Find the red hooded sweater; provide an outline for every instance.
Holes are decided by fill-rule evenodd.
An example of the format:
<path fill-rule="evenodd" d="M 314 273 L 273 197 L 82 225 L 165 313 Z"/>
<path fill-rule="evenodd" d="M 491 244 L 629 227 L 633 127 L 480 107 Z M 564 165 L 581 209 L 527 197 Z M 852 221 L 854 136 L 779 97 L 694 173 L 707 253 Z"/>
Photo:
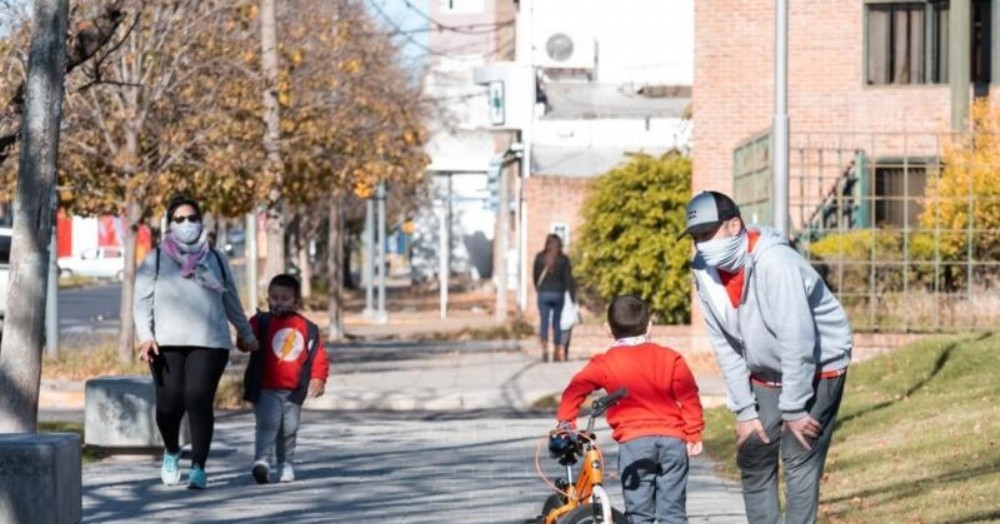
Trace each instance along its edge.
<path fill-rule="evenodd" d="M 265 354 L 263 382 L 263 389 L 294 390 L 300 386 L 300 374 L 312 348 L 307 348 L 308 338 L 307 319 L 297 314 L 281 317 L 273 317 L 268 321 L 266 339 L 260 341 L 260 350 Z M 326 382 L 329 372 L 329 365 L 325 349 L 320 340 L 310 372 L 310 378 Z M 257 318 L 255 315 L 250 321 L 252 328 L 257 331 Z"/>
<path fill-rule="evenodd" d="M 691 443 L 701 442 L 704 423 L 697 385 L 693 375 L 680 354 L 671 349 L 649 342 L 638 345 L 616 347 L 592 358 L 584 368 L 574 376 L 564 391 L 557 415 L 558 420 L 574 423 L 578 415 L 580 406 L 591 392 L 600 389 L 611 392 L 621 387 L 627 388 L 628 394 L 606 412 L 607 421 L 613 431 L 612 437 L 620 443 L 647 436 L 662 436 L 675 437 Z"/>

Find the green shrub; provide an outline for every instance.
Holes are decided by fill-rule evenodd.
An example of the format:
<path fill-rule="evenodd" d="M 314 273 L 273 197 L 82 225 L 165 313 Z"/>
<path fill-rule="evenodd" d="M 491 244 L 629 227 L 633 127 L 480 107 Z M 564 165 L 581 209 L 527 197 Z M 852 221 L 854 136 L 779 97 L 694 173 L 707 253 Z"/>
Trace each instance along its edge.
<path fill-rule="evenodd" d="M 574 252 L 575 268 L 581 287 L 601 301 L 605 301 L 622 294 L 635 294 L 646 300 L 660 323 L 688 323 L 690 316 L 691 273 L 689 265 L 692 252 L 691 240 L 678 237 L 683 230 L 685 221 L 685 206 L 691 195 L 691 165 L 689 159 L 675 151 L 660 157 L 637 155 L 627 164 L 612 170 L 594 180 L 582 211 L 584 222 Z"/>
<path fill-rule="evenodd" d="M 824 276 L 832 290 L 839 293 L 868 293 L 873 275 L 876 292 L 894 291 L 902 287 L 900 266 L 893 264 L 902 261 L 900 232 L 890 230 L 877 230 L 865 229 L 830 234 L 809 245 L 808 249 L 813 263 Z"/>

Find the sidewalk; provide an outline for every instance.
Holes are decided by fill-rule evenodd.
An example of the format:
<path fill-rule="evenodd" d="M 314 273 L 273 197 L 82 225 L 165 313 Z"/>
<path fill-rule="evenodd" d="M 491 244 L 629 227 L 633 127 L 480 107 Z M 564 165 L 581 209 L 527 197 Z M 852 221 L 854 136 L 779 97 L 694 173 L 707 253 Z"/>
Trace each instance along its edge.
<path fill-rule="evenodd" d="M 253 415 L 246 411 L 219 415 L 209 466 L 211 488 L 201 493 L 159 484 L 157 457 L 118 457 L 84 468 L 84 523 L 175 522 L 253 522 L 349 523 L 373 520 L 404 524 L 432 524 L 448 522 L 519 524 L 537 515 L 549 491 L 535 470 L 535 450 L 554 423 L 551 412 L 530 408 L 537 401 L 558 393 L 585 360 L 543 364 L 530 356 L 495 343 L 383 343 L 374 345 L 330 348 L 335 364 L 324 397 L 306 401 L 298 444 L 295 484 L 256 486 L 249 477 L 254 431 Z M 710 458 L 692 459 L 687 508 L 691 523 L 734 523 L 746 522 L 739 486 L 716 475 Z M 607 484 L 616 508 L 624 507 L 617 477 L 617 449 L 603 420 L 596 431 L 604 449 L 609 477 Z M 542 448 L 540 462 L 548 478 L 564 474 Z M 718 393 L 721 384 L 706 378 L 702 387 L 707 399 Z"/>

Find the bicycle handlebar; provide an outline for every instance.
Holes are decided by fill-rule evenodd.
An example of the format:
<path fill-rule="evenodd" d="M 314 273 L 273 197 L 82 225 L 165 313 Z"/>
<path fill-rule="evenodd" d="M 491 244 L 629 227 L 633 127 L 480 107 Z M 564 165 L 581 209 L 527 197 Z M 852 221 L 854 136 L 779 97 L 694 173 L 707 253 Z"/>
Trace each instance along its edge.
<path fill-rule="evenodd" d="M 592 418 L 602 415 L 607 409 L 617 403 L 622 398 L 627 396 L 628 392 L 627 388 L 622 387 L 617 390 L 603 397 L 596 400 L 592 403 L 591 414 Z"/>

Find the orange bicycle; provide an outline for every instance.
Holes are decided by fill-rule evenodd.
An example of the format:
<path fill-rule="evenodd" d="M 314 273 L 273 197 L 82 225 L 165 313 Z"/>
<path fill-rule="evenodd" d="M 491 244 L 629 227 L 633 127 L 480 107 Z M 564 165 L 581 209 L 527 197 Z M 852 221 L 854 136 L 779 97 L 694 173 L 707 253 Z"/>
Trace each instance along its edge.
<path fill-rule="evenodd" d="M 607 492 L 603 486 L 604 459 L 593 431 L 596 419 L 628 393 L 625 387 L 592 402 L 588 423 L 585 431 L 567 430 L 556 430 L 551 432 L 547 440 L 550 456 L 565 468 L 566 476 L 550 484 L 542 472 L 539 461 L 540 451 L 544 442 L 540 443 L 536 453 L 536 467 L 543 478 L 556 492 L 549 496 L 544 503 L 541 515 L 532 521 L 539 524 L 588 524 L 595 523 L 628 524 L 628 519 L 618 510 L 613 507 Z M 582 465 L 574 483 L 573 467 L 582 457 Z"/>

